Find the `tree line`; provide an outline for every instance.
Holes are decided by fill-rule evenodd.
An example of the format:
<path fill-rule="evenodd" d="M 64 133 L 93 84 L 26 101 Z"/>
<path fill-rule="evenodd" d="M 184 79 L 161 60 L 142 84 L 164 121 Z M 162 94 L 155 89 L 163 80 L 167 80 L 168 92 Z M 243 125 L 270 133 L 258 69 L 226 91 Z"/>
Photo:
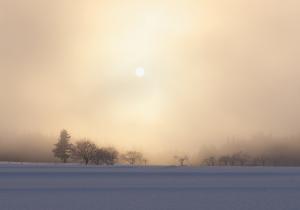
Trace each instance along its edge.
<path fill-rule="evenodd" d="M 135 151 L 128 151 L 124 154 L 120 154 L 115 148 L 111 147 L 98 147 L 95 143 L 88 139 L 83 139 L 78 141 L 73 144 L 71 141 L 71 137 L 67 130 L 62 130 L 59 137 L 58 142 L 54 145 L 54 149 L 52 151 L 55 157 L 58 158 L 61 162 L 66 163 L 69 161 L 81 162 L 86 165 L 90 164 L 101 165 L 114 165 L 119 162 L 125 162 L 131 165 L 141 164 L 145 165 L 147 164 L 147 160 L 141 152 Z"/>
<path fill-rule="evenodd" d="M 218 156 L 210 156 L 206 158 L 203 159 L 202 164 L 202 165 L 209 166 L 300 166 L 300 158 L 281 154 L 275 154 L 267 155 L 269 154 L 252 155 L 242 152 L 236 152 L 236 153 Z"/>
<path fill-rule="evenodd" d="M 201 165 L 212 166 L 300 166 L 300 146 L 299 142 L 300 136 L 282 137 L 276 137 L 269 135 L 260 134 L 249 138 L 235 138 L 228 141 L 224 144 L 218 147 L 208 149 L 202 151 Z"/>
<path fill-rule="evenodd" d="M 226 143 L 218 148 L 205 150 L 199 153 L 202 156 L 192 160 L 186 155 L 175 155 L 174 158 L 178 166 L 196 165 L 211 166 L 300 166 L 300 146 L 298 137 L 290 138 L 275 138 L 271 136 L 255 136 L 247 141 L 244 139 L 235 139 Z M 117 163 L 125 163 L 131 165 L 147 165 L 148 161 L 141 152 L 135 151 L 128 151 L 121 154 L 118 150 L 113 147 L 98 147 L 95 143 L 88 139 L 82 139 L 71 144 L 71 137 L 66 130 L 62 130 L 58 140 L 54 147 L 53 152 L 54 156 L 64 163 L 69 162 L 80 162 L 86 165 L 90 164 L 101 165 L 114 165 Z"/>

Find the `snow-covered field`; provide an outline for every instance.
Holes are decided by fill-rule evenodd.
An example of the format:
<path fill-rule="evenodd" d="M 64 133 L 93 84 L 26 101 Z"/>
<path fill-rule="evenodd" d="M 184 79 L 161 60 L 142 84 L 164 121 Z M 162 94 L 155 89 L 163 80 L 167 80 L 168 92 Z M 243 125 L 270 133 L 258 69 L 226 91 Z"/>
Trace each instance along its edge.
<path fill-rule="evenodd" d="M 126 167 L 87 167 L 72 165 L 67 166 L 44 164 L 0 164 L 0 210 L 55 210 L 59 209 L 74 210 L 98 209 L 103 210 L 229 210 L 284 210 L 300 210 L 300 168 L 262 168 L 258 167 L 248 168 L 187 168 L 165 167 L 134 168 Z"/>

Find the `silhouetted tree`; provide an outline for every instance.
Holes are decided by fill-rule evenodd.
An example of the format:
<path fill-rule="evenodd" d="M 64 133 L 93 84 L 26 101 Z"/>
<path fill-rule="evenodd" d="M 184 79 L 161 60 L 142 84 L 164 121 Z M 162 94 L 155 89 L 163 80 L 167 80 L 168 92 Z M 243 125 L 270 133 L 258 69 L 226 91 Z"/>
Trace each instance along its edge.
<path fill-rule="evenodd" d="M 71 154 L 71 146 L 70 139 L 71 137 L 66 130 L 62 130 L 60 134 L 60 138 L 58 139 L 58 143 L 55 144 L 55 148 L 53 150 L 54 156 L 58 158 L 64 163 L 66 163 Z"/>
<path fill-rule="evenodd" d="M 210 156 L 212 157 L 209 157 L 205 159 L 204 159 L 203 163 L 205 164 L 203 165 L 211 166 L 215 166 L 217 161 L 215 157 L 214 156 Z"/>
<path fill-rule="evenodd" d="M 147 166 L 148 162 L 149 161 L 145 158 L 143 158 L 142 161 L 145 167 Z"/>
<path fill-rule="evenodd" d="M 106 164 L 107 165 L 114 165 L 116 162 L 118 158 L 118 151 L 115 149 L 111 147 L 107 148 L 97 148 L 94 155 L 93 159 L 95 163 L 95 164 L 100 165 Z"/>
<path fill-rule="evenodd" d="M 129 151 L 127 152 L 120 157 L 124 160 L 124 161 L 129 163 L 130 165 L 134 165 L 138 163 L 141 163 L 143 159 L 143 157 L 142 153 L 135 151 Z"/>
<path fill-rule="evenodd" d="M 258 165 L 265 166 L 267 161 L 267 157 L 264 155 L 260 155 L 253 158 L 253 163 L 254 165 Z"/>
<path fill-rule="evenodd" d="M 86 139 L 79 141 L 72 147 L 72 157 L 75 159 L 80 159 L 84 161 L 86 166 L 87 164 L 95 157 L 96 149 L 97 151 L 97 146 L 93 143 L 90 141 Z"/>
<path fill-rule="evenodd" d="M 187 156 L 186 155 L 184 156 L 174 156 L 174 158 L 178 161 L 180 166 L 184 166 L 184 163 L 189 160 Z"/>
<path fill-rule="evenodd" d="M 221 156 L 218 161 L 220 165 L 226 165 L 224 166 L 230 165 L 231 161 L 231 157 L 228 155 L 223 155 L 225 156 Z"/>
<path fill-rule="evenodd" d="M 242 152 L 240 152 L 233 154 L 231 157 L 232 165 L 237 164 L 243 166 L 245 165 L 250 158 L 248 155 Z"/>

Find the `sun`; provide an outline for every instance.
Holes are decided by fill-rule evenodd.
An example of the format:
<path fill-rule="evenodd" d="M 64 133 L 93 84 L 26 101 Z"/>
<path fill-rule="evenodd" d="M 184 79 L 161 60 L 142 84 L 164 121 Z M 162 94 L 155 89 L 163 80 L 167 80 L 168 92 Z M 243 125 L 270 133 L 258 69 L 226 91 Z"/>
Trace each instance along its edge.
<path fill-rule="evenodd" d="M 135 73 L 137 77 L 144 77 L 145 73 L 145 69 L 142 67 L 138 67 L 137 69 L 136 67 Z"/>

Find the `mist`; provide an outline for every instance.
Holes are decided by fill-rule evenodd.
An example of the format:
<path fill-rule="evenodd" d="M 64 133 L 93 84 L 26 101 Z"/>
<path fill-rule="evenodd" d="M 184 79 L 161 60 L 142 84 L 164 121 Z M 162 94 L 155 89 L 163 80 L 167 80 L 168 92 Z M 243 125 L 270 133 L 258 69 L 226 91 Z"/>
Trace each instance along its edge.
<path fill-rule="evenodd" d="M 143 152 L 154 163 L 172 163 L 174 154 L 187 154 L 195 158 L 210 153 L 224 154 L 234 149 L 225 148 L 229 138 L 238 137 L 237 143 L 245 146 L 235 150 L 245 150 L 253 155 L 282 142 L 289 148 L 295 148 L 299 134 L 300 114 L 299 80 L 300 28 L 300 3 L 295 0 L 280 1 L 276 0 L 254 1 L 237 0 L 221 1 L 217 0 L 203 1 L 190 0 L 184 1 L 159 0 L 95 1 L 77 1 L 0 0 L 0 157 L 6 160 L 32 161 L 38 159 L 45 161 L 53 161 L 51 151 L 61 129 L 67 129 L 75 140 L 87 137 L 101 145 L 113 146 L 123 151 L 134 149 Z M 135 69 L 140 66 L 145 67 L 145 78 L 137 78 L 134 73 Z M 258 133 L 275 137 L 261 143 L 263 138 L 251 138 Z M 40 151 L 40 155 L 29 154 L 32 149 Z"/>

